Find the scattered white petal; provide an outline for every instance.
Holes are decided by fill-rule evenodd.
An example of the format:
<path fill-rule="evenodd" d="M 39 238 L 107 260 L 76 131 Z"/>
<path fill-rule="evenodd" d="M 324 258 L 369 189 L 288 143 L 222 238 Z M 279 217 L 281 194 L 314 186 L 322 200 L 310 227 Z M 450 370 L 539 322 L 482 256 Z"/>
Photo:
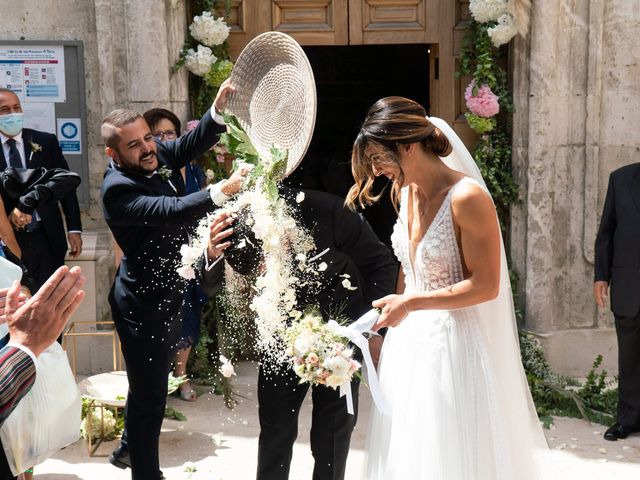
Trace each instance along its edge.
<path fill-rule="evenodd" d="M 626 445 L 621 447 L 623 448 L 621 449 L 625 450 L 629 450 L 630 448 L 630 446 Z"/>
<path fill-rule="evenodd" d="M 192 473 L 197 471 L 197 469 L 196 465 L 192 462 L 185 462 L 183 465 L 183 471 Z"/>
<path fill-rule="evenodd" d="M 351 283 L 348 278 L 346 278 L 342 281 L 342 285 L 345 289 L 353 291 L 358 289 L 356 288 L 358 287 L 353 287 L 351 284 Z"/>
<path fill-rule="evenodd" d="M 606 448 L 600 448 L 599 447 L 598 452 L 602 454 L 607 454 L 607 452 Z"/>
<path fill-rule="evenodd" d="M 619 454 L 618 456 L 617 454 L 615 458 L 619 460 L 626 458 L 624 456 Z"/>
<path fill-rule="evenodd" d="M 305 193 L 301 191 L 296 195 L 296 199 L 295 199 L 298 204 L 304 201 L 305 197 Z"/>
<path fill-rule="evenodd" d="M 320 271 L 321 272 L 326 270 L 328 266 L 327 266 L 326 262 L 323 262 L 318 265 L 318 271 Z"/>

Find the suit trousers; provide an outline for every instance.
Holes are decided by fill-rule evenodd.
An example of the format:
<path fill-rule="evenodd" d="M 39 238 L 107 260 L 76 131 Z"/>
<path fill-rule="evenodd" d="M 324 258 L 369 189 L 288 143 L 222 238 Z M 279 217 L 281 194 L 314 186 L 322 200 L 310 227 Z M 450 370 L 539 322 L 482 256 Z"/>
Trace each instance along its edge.
<path fill-rule="evenodd" d="M 114 321 L 121 343 L 129 384 L 129 389 L 125 409 L 125 428 L 121 443 L 129 452 L 132 470 L 132 480 L 159 480 L 162 476 L 159 466 L 159 438 L 165 411 L 168 388 L 168 376 L 171 360 L 179 337 L 180 325 L 180 316 L 176 315 L 165 322 L 140 322 L 119 316 L 114 313 Z"/>
<path fill-rule="evenodd" d="M 640 427 L 640 347 L 640 311 L 634 317 L 626 317 L 615 315 L 615 323 L 618 342 L 619 356 L 619 395 L 617 420 L 621 425 L 633 427 Z"/>
<path fill-rule="evenodd" d="M 64 260 L 66 252 L 55 252 L 52 248 L 43 228 L 37 228 L 31 232 L 22 231 L 17 233 L 17 239 L 22 250 L 22 260 L 34 281 L 35 293 L 60 266 L 64 265 Z"/>
<path fill-rule="evenodd" d="M 288 480 L 293 447 L 298 431 L 298 418 L 301 406 L 309 388 L 309 383 L 299 384 L 299 379 L 291 369 L 284 367 L 270 369 L 261 366 L 258 381 L 259 420 L 261 429 L 259 437 L 257 480 Z M 311 387 L 313 407 L 311 434 L 311 449 L 315 462 L 312 480 L 340 480 L 344 479 L 351 435 L 357 421 L 359 380 L 351 383 L 355 415 L 351 415 L 347 413 L 346 399 L 339 396 L 339 390 L 320 385 Z"/>

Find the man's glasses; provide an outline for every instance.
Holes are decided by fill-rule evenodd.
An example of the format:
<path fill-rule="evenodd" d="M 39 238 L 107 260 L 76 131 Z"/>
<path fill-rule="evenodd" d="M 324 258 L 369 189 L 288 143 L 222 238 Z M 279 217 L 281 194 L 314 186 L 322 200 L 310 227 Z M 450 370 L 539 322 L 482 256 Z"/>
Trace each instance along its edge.
<path fill-rule="evenodd" d="M 159 131 L 154 134 L 154 136 L 157 140 L 161 141 L 168 140 L 174 140 L 177 138 L 177 134 L 175 130 L 167 130 L 165 131 Z"/>

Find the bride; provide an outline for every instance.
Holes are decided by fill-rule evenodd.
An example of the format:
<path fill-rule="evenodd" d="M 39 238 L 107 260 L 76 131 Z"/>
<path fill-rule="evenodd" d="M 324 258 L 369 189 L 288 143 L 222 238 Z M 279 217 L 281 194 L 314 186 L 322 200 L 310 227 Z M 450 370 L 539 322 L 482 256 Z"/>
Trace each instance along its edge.
<path fill-rule="evenodd" d="M 383 311 L 374 329 L 390 327 L 384 341 L 379 368 L 381 386 L 390 411 L 387 416 L 374 412 L 369 439 L 367 479 L 493 480 L 532 479 L 541 478 L 534 465 L 534 451 L 547 448 L 521 365 L 508 272 L 495 207 L 472 157 L 452 129 L 442 119 L 428 118 L 422 106 L 403 97 L 386 97 L 371 107 L 355 142 L 351 161 L 355 182 L 347 198 L 347 205 L 364 207 L 379 199 L 371 191 L 375 177 L 384 175 L 392 181 L 391 196 L 400 213 L 391 238 L 395 252 L 402 265 L 396 293 L 373 303 Z"/>

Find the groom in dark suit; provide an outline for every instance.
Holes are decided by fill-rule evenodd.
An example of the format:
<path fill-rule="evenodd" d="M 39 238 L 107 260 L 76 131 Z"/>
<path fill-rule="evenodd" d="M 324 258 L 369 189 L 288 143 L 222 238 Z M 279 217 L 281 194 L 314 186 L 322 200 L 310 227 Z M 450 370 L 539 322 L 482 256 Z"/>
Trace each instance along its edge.
<path fill-rule="evenodd" d="M 176 271 L 180 261 L 180 246 L 188 242 L 188 229 L 232 194 L 238 191 L 243 179 L 239 174 L 208 189 L 186 195 L 180 168 L 211 148 L 225 129 L 221 116 L 217 113 L 225 108 L 227 94 L 232 88 L 224 83 L 211 109 L 204 115 L 197 128 L 177 140 L 164 143 L 156 142 L 147 123 L 139 113 L 122 109 L 114 111 L 104 119 L 101 133 L 106 146 L 106 153 L 112 160 L 106 171 L 101 190 L 105 219 L 123 254 L 109 297 L 114 322 L 120 338 L 129 382 L 129 390 L 125 414 L 125 430 L 120 447 L 110 456 L 109 461 L 119 468 L 132 467 L 132 480 L 157 480 L 163 477 L 159 468 L 158 449 L 159 436 L 165 409 L 170 358 L 180 334 L 180 314 L 184 283 Z"/>
<path fill-rule="evenodd" d="M 619 379 L 618 384 L 619 394 L 617 422 L 605 432 L 604 438 L 613 441 L 626 438 L 629 434 L 640 431 L 640 174 L 640 163 L 636 163 L 618 169 L 611 174 L 599 230 L 595 244 L 595 274 L 594 293 L 597 304 L 604 308 L 607 290 L 610 285 L 611 292 L 611 309 L 614 313 L 619 352 Z"/>
<path fill-rule="evenodd" d="M 342 198 L 322 192 L 281 187 L 281 193 L 299 223 L 312 234 L 318 259 L 312 261 L 318 266 L 319 276 L 313 285 L 297 288 L 296 295 L 298 308 L 302 310 L 307 306 L 317 306 L 326 320 L 338 314 L 350 323 L 371 309 L 371 302 L 395 291 L 398 266 L 394 256 L 378 238 L 362 216 L 344 207 Z M 259 419 L 261 428 L 258 447 L 257 480 L 288 480 L 293 445 L 297 436 L 299 411 L 309 388 L 309 383 L 299 384 L 299 379 L 290 367 L 280 365 L 266 368 L 261 364 L 258 380 Z M 315 461 L 313 480 L 340 480 L 344 478 L 351 435 L 357 419 L 359 381 L 354 380 L 351 385 L 353 396 L 355 415 L 348 415 L 345 398 L 341 398 L 338 391 L 324 385 L 312 386 L 313 413 L 311 432 L 311 449 Z M 224 230 L 230 219 L 221 215 L 212 225 L 212 236 L 207 253 L 211 259 L 224 253 L 225 260 L 240 274 L 254 274 L 260 270 L 261 256 L 260 243 L 239 214 L 239 221 L 233 224 L 233 231 Z M 206 290 L 215 290 L 221 286 L 223 271 L 219 261 L 210 271 L 203 270 L 202 286 Z M 347 278 L 352 286 L 344 283 Z"/>
<path fill-rule="evenodd" d="M 22 258 L 35 282 L 35 287 L 39 288 L 57 268 L 64 264 L 65 256 L 68 250 L 73 258 L 79 257 L 82 249 L 80 210 L 76 194 L 73 192 L 57 202 L 34 211 L 32 222 L 25 228 L 19 225 L 13 225 L 18 229 L 16 237 L 22 251 Z M 19 99 L 11 90 L 0 88 L 0 138 L 2 145 L 0 152 L 0 170 L 10 166 L 18 169 L 27 168 L 31 169 L 41 167 L 52 169 L 56 168 L 70 170 L 55 135 L 22 127 L 22 107 Z M 67 235 L 60 210 L 60 206 L 65 218 Z"/>

